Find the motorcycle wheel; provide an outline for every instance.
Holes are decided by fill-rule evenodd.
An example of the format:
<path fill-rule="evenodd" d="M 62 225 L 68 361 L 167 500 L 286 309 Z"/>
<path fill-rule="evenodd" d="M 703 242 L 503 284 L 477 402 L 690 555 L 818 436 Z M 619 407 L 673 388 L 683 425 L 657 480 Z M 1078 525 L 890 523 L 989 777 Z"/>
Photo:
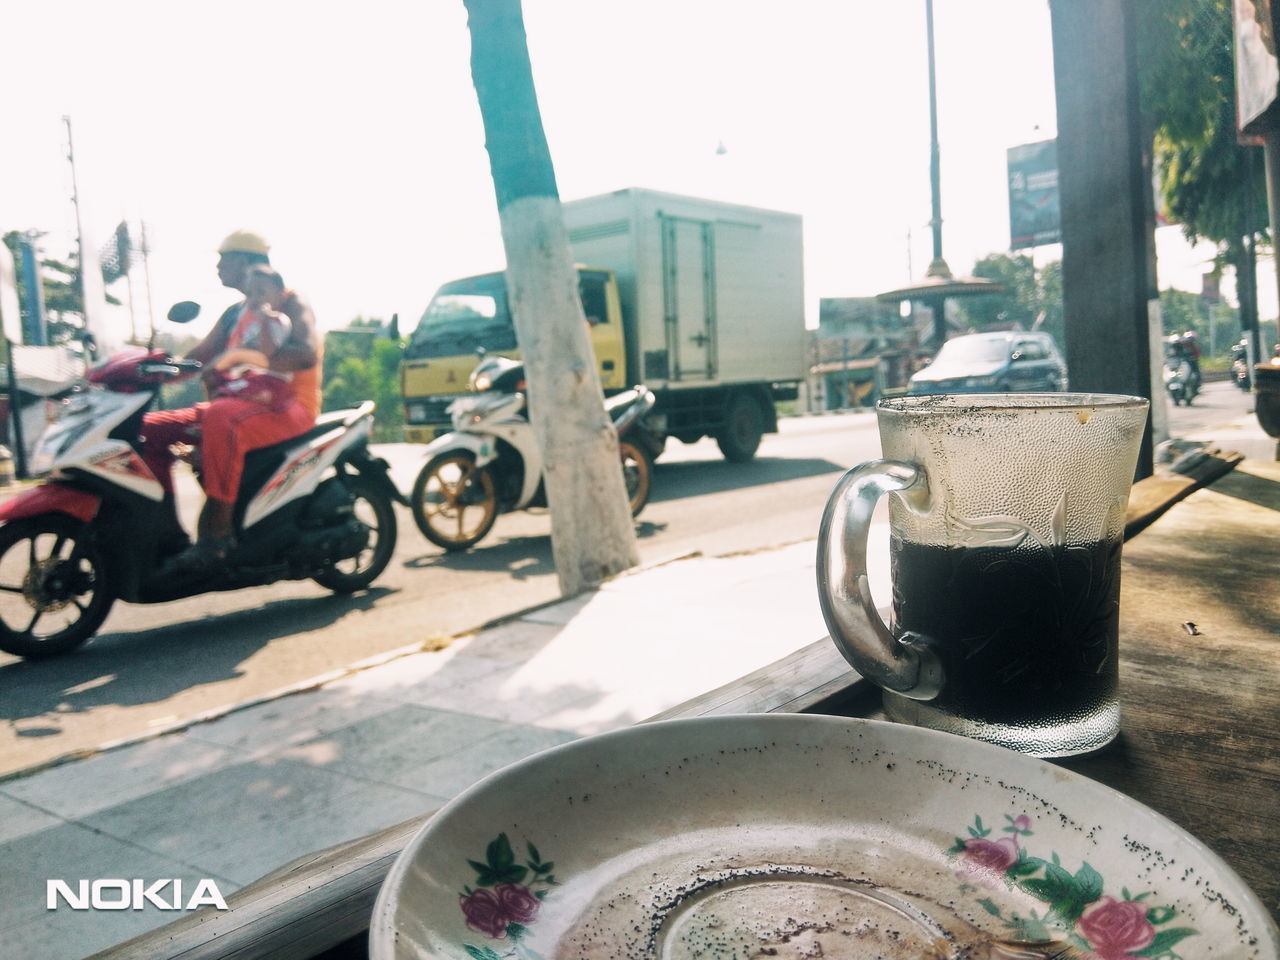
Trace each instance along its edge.
<path fill-rule="evenodd" d="M 496 489 L 492 478 L 486 469 L 477 467 L 473 454 L 456 450 L 442 453 L 428 461 L 416 478 L 411 497 L 411 508 L 417 526 L 429 541 L 449 552 L 462 551 L 479 542 L 491 529 L 498 513 Z"/>
<path fill-rule="evenodd" d="M 620 440 L 619 447 L 625 484 L 632 518 L 637 517 L 648 502 L 651 490 L 653 467 L 652 460 L 642 448 L 626 440 Z"/>
<path fill-rule="evenodd" d="M 337 593 L 348 593 L 368 587 L 385 569 L 393 555 L 397 539 L 397 523 L 393 504 L 389 496 L 375 484 L 362 478 L 347 481 L 355 502 L 353 508 L 356 518 L 369 528 L 372 542 L 354 557 L 332 563 L 328 568 L 312 576 L 314 582 Z"/>
<path fill-rule="evenodd" d="M 99 551 L 89 538 L 84 524 L 59 514 L 19 519 L 0 528 L 0 650 L 28 659 L 40 659 L 65 653 L 89 639 L 103 623 L 114 602 Z"/>

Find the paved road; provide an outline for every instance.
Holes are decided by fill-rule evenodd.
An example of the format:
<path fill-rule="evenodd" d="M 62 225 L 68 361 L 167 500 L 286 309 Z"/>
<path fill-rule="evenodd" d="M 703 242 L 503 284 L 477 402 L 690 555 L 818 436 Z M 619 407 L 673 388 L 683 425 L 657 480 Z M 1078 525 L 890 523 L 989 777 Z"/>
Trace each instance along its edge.
<path fill-rule="evenodd" d="M 284 584 L 148 607 L 118 604 L 97 639 L 64 659 L 30 664 L 0 655 L 0 774 L 175 724 L 199 714 L 257 698 L 405 646 L 436 643 L 495 618 L 555 598 L 557 589 L 549 543 L 549 519 L 544 511 L 501 516 L 489 538 L 465 555 L 446 555 L 420 535 L 406 510 L 400 510 L 400 539 L 393 563 L 370 592 L 351 597 L 334 597 L 313 584 Z M 687 446 L 672 441 L 656 472 L 653 498 L 638 524 L 642 561 L 651 562 L 697 550 L 713 556 L 814 538 L 823 505 L 840 470 L 879 454 L 873 415 L 862 413 L 786 420 L 780 434 L 766 438 L 755 463 L 728 465 L 710 440 Z M 1175 436 L 1188 434 L 1232 419 L 1249 410 L 1249 397 L 1225 383 L 1211 385 L 1195 406 L 1172 411 Z M 409 488 L 421 455 L 410 446 L 385 447 L 402 490 Z"/>
<path fill-rule="evenodd" d="M 501 516 L 489 538 L 465 555 L 447 555 L 422 537 L 407 510 L 399 509 L 400 540 L 391 566 L 368 593 L 338 598 L 310 583 L 285 584 L 146 607 L 117 604 L 98 637 L 68 657 L 30 664 L 0 655 L 0 774 L 108 742 L 160 729 L 199 714 L 256 698 L 404 646 L 432 643 L 557 596 L 546 511 Z M 871 414 L 853 414 L 789 420 L 780 435 L 767 437 L 755 462 L 745 465 L 726 464 L 712 441 L 686 446 L 674 441 L 656 469 L 654 495 L 637 524 L 642 560 L 651 562 L 697 550 L 713 555 L 761 548 L 814 537 L 824 501 L 841 469 L 877 455 L 878 439 Z M 399 445 L 389 449 L 402 490 L 409 485 L 421 461 L 417 451 Z"/>

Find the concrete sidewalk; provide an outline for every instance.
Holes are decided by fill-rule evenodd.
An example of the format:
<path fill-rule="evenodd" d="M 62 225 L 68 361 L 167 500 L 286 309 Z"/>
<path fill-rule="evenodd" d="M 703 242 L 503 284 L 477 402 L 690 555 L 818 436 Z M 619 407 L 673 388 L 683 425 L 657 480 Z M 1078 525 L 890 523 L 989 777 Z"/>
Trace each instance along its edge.
<path fill-rule="evenodd" d="M 542 748 L 638 721 L 760 668 L 826 635 L 816 600 L 813 540 L 731 557 L 688 557 L 622 575 L 589 594 L 536 609 L 425 652 L 418 648 L 389 656 L 307 689 L 150 739 L 0 783 L 0 956 L 29 960 L 74 960 L 182 916 L 150 905 L 140 910 L 98 911 L 46 910 L 46 881 L 106 878 L 181 878 L 188 896 L 202 878 L 213 879 L 224 896 L 298 856 L 387 827 L 440 805 L 480 777 Z M 1215 443 L 1258 459 L 1274 459 L 1275 447 L 1251 415 L 1189 440 Z M 873 530 L 872 561 L 877 603 L 887 600 L 887 531 Z"/>
<path fill-rule="evenodd" d="M 249 707 L 160 737 L 123 746 L 0 784 L 0 956 L 34 960 L 70 960 L 104 948 L 182 915 L 157 909 L 105 911 L 46 910 L 46 881 L 109 878 L 182 878 L 185 897 L 205 878 L 214 880 L 224 896 L 298 856 L 390 826 L 437 806 L 492 770 L 551 745 L 639 721 L 781 658 L 826 634 L 816 600 L 814 542 L 725 558 L 688 557 L 620 576 L 590 594 L 539 608 L 434 650 L 394 656 L 312 689 Z"/>

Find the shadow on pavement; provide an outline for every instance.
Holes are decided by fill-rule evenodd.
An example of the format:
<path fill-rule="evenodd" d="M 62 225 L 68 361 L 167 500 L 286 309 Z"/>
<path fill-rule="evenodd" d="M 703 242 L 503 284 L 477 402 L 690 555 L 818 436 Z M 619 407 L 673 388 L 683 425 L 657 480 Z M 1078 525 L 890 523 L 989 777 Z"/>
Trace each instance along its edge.
<path fill-rule="evenodd" d="M 521 536 L 498 539 L 499 533 L 466 551 L 451 553 L 428 553 L 403 561 L 404 568 L 414 570 L 438 567 L 461 571 L 506 572 L 514 579 L 521 580 L 556 574 L 549 535 Z M 638 518 L 635 528 L 637 537 L 643 539 L 654 536 L 666 530 L 667 524 L 649 522 Z"/>
<path fill-rule="evenodd" d="M 367 610 L 393 591 L 381 587 L 354 595 L 301 598 L 269 602 L 247 610 L 213 616 L 133 633 L 107 632 L 65 656 L 43 661 L 21 661 L 0 667 L 0 722 L 13 722 L 31 718 L 79 713 L 104 705 L 134 706 L 162 701 L 185 690 L 239 676 L 241 663 L 276 639 L 327 627 L 352 611 Z M 55 736 L 62 732 L 56 726 L 31 726 L 15 732 L 20 737 Z"/>
<path fill-rule="evenodd" d="M 665 463 L 660 461 L 656 465 L 651 502 L 661 502 L 711 494 L 798 479 L 843 472 L 845 468 L 828 460 L 816 458 L 781 458 L 759 457 L 748 463 L 732 463 L 725 461 L 690 461 Z"/>

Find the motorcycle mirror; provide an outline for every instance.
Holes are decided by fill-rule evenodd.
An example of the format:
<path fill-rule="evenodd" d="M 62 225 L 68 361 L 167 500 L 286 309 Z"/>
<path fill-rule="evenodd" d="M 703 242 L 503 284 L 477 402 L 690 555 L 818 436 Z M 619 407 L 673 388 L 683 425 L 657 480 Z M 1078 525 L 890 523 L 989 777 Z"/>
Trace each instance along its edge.
<path fill-rule="evenodd" d="M 199 315 L 201 308 L 199 304 L 193 301 L 182 301 L 172 305 L 167 314 L 167 319 L 172 322 L 182 324 L 191 322 Z"/>

